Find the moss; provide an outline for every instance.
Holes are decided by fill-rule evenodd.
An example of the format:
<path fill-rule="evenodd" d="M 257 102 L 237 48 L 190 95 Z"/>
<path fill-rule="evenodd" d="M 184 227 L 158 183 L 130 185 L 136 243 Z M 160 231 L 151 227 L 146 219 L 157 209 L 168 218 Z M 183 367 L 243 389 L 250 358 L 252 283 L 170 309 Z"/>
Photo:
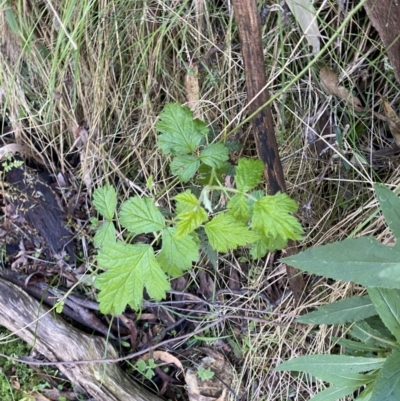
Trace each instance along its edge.
<path fill-rule="evenodd" d="M 0 357 L 0 400 L 5 401 L 24 400 L 26 401 L 35 399 L 30 394 L 39 389 L 49 386 L 32 368 L 25 364 L 17 362 Z M 29 354 L 32 348 L 26 343 L 14 336 L 10 336 L 10 332 L 4 328 L 0 328 L 1 353 L 7 355 L 17 357 Z M 7 340 L 3 338 L 8 337 Z"/>

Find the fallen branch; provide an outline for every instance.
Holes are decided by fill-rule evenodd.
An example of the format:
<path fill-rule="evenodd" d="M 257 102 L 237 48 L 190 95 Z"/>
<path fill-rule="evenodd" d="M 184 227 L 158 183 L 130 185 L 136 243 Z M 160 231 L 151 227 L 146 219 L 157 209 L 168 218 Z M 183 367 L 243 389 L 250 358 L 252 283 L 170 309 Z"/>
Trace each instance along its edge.
<path fill-rule="evenodd" d="M 98 360 L 106 358 L 113 359 L 118 357 L 112 345 L 100 337 L 90 336 L 81 332 L 69 325 L 58 315 L 52 312 L 17 286 L 0 278 L 0 324 L 17 335 L 52 362 L 67 361 Z M 67 376 L 69 380 L 82 388 L 98 401 L 161 401 L 161 399 L 132 381 L 120 368 L 116 363 L 94 363 L 76 364 L 72 363 L 68 364 L 61 364 L 57 367 Z"/>

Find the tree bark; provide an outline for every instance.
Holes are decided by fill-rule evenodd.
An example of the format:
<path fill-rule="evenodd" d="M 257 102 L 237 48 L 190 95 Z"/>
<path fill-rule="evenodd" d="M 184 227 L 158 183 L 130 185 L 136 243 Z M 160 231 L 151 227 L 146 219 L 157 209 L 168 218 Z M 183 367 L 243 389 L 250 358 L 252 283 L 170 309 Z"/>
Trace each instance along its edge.
<path fill-rule="evenodd" d="M 249 113 L 253 113 L 268 102 L 270 98 L 268 90 L 265 88 L 266 84 L 266 76 L 264 63 L 260 17 L 257 8 L 256 0 L 232 0 L 235 17 L 238 25 L 241 44 L 241 50 L 243 56 L 249 106 Z M 279 192 L 286 192 L 286 186 L 281 162 L 274 130 L 271 108 L 268 104 L 253 118 L 252 125 L 259 157 L 265 164 L 265 174 L 268 181 L 268 192 L 272 194 Z M 286 265 L 287 273 L 290 285 L 296 301 L 300 300 L 304 292 L 305 284 L 303 276 L 298 270 Z M 296 253 L 296 245 L 291 241 L 286 253 Z"/>
<path fill-rule="evenodd" d="M 41 304 L 17 286 L 3 279 L 0 279 L 0 324 L 18 336 L 33 347 L 50 361 L 72 361 L 100 359 L 118 357 L 112 345 L 100 337 L 90 336 L 79 331 L 65 322 L 60 316 L 53 312 L 48 313 L 49 309 Z M 120 368 L 117 364 L 111 363 L 98 364 L 92 363 L 72 365 L 56 365 L 67 376 L 70 381 L 80 386 L 98 401 L 161 401 L 161 399 L 140 386 L 129 378 Z"/>
<path fill-rule="evenodd" d="M 367 13 L 373 25 L 378 32 L 387 51 L 390 63 L 393 68 L 396 79 L 400 84 L 400 5 L 399 1 L 387 0 L 367 0 L 364 4 Z"/>

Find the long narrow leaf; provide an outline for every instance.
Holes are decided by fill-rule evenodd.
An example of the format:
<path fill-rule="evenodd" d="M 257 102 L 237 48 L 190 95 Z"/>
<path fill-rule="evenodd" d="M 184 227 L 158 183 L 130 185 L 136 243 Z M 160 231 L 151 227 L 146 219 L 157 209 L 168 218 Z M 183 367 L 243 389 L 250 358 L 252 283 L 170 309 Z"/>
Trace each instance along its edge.
<path fill-rule="evenodd" d="M 379 243 L 372 237 L 364 237 L 355 239 L 347 239 L 343 241 L 313 248 L 292 256 L 282 259 L 284 263 L 288 264 L 301 270 L 339 280 L 350 281 L 369 287 L 400 288 L 400 275 L 394 276 L 382 276 L 380 273 L 386 268 L 391 268 L 395 267 L 400 270 L 400 247 L 392 247 L 383 245 Z"/>
<path fill-rule="evenodd" d="M 325 305 L 312 312 L 298 318 L 297 321 L 301 323 L 318 324 L 342 324 L 362 320 L 377 314 L 374 306 L 368 296 L 356 296 L 354 297 L 342 300 Z"/>
<path fill-rule="evenodd" d="M 359 386 L 340 386 L 334 385 L 320 392 L 310 399 L 310 401 L 335 401 L 350 394 L 351 394 L 359 388 Z"/>
<path fill-rule="evenodd" d="M 400 347 L 397 347 L 392 353 L 386 360 L 380 371 L 378 376 L 376 382 L 370 401 L 396 401 L 400 400 Z"/>
<path fill-rule="evenodd" d="M 400 198 L 393 192 L 381 184 L 376 184 L 374 187 L 378 200 L 386 222 L 396 238 L 400 238 Z"/>
<path fill-rule="evenodd" d="M 396 338 L 400 342 L 400 290 L 395 289 L 377 288 L 369 288 L 368 292 L 378 314 L 385 325 Z"/>
<path fill-rule="evenodd" d="M 285 362 L 275 368 L 278 371 L 294 371 L 305 372 L 327 382 L 341 386 L 360 386 L 370 381 L 370 377 L 358 373 L 379 369 L 385 361 L 385 358 L 370 358 L 335 355 L 311 355 L 296 358 Z"/>

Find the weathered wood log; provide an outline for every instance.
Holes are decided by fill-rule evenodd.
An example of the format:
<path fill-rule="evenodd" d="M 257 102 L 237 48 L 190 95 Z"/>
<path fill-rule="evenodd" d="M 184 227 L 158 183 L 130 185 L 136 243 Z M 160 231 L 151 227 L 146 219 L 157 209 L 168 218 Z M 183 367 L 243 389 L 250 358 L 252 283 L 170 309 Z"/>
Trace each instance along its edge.
<path fill-rule="evenodd" d="M 42 247 L 45 253 L 47 248 L 49 248 L 49 254 L 45 257 L 50 258 L 56 255 L 62 256 L 64 251 L 69 257 L 69 263 L 75 262 L 75 256 L 72 235 L 66 227 L 63 221 L 65 216 L 57 200 L 57 196 L 48 184 L 41 180 L 37 173 L 24 165 L 17 168 L 12 168 L 5 176 L 5 180 L 9 185 L 4 195 L 8 204 L 13 206 L 14 214 L 17 214 L 24 218 L 32 229 L 37 231 L 44 240 Z"/>
<path fill-rule="evenodd" d="M 17 286 L 5 280 L 0 278 L 0 324 L 16 334 L 52 362 L 63 361 L 72 361 L 95 360 L 107 358 L 116 358 L 117 354 L 112 345 L 100 337 L 90 336 L 81 332 L 65 322 L 60 316 L 52 312 Z M 67 376 L 70 381 L 81 387 L 98 401 L 161 401 L 161 399 L 140 386 L 129 378 L 120 368 L 117 364 L 111 363 L 98 364 L 92 363 L 82 364 L 58 365 L 57 367 Z"/>
<path fill-rule="evenodd" d="M 265 105 L 270 98 L 268 90 L 266 88 L 266 77 L 263 52 L 260 18 L 257 7 L 256 0 L 233 0 L 232 2 L 236 19 L 238 26 L 241 43 L 241 50 L 243 56 L 249 106 L 248 109 L 250 114 L 254 112 Z M 253 130 L 259 157 L 265 164 L 269 187 L 268 189 L 271 194 L 275 194 L 278 192 L 286 192 L 286 185 L 276 139 L 270 104 L 264 108 L 252 119 Z M 290 266 L 286 265 L 286 269 L 292 291 L 297 302 L 302 298 L 305 288 L 305 282 L 303 276 L 300 271 Z M 295 243 L 292 240 L 287 251 L 291 253 L 296 253 Z"/>

